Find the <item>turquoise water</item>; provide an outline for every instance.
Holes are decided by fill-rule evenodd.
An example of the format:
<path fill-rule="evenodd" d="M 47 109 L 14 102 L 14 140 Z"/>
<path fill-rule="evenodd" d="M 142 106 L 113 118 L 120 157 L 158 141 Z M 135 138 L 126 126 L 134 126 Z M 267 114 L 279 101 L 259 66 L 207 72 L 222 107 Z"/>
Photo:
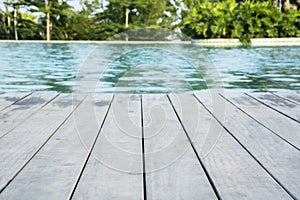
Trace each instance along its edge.
<path fill-rule="evenodd" d="M 47 91 L 70 92 L 96 92 L 109 93 L 113 92 L 156 93 L 184 92 L 218 88 L 260 91 L 300 90 L 300 47 L 229 48 L 202 48 L 194 46 L 181 44 L 157 44 L 153 45 L 121 44 L 28 44 L 0 43 L 0 92 L 15 91 Z"/>

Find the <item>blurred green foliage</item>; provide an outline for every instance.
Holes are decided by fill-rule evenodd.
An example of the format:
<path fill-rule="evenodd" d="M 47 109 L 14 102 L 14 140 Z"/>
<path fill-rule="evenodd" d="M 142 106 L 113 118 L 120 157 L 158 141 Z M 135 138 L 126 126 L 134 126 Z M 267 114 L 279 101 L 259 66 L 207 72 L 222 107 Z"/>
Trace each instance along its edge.
<path fill-rule="evenodd" d="M 271 2 L 258 2 L 247 0 L 241 3 L 238 3 L 234 0 L 224 0 L 226 1 L 214 2 L 204 2 L 195 6 L 190 10 L 189 10 L 182 22 L 182 31 L 193 38 L 197 39 L 220 38 L 237 38 L 245 44 L 249 44 L 251 38 L 262 38 L 285 37 L 300 37 L 300 10 L 290 9 L 288 11 L 284 12 L 272 6 Z"/>
<path fill-rule="evenodd" d="M 14 17 L 13 12 L 15 8 L 18 8 L 17 25 L 19 39 L 45 39 L 46 19 L 46 6 L 48 1 L 51 2 L 50 14 L 51 18 L 51 39 L 58 40 L 105 40 L 122 32 L 139 28 L 158 28 L 177 29 L 189 37 L 196 39 L 219 38 L 237 38 L 245 44 L 249 44 L 251 38 L 286 37 L 300 37 L 300 11 L 294 8 L 286 9 L 287 6 L 278 9 L 272 0 L 247 0 L 243 1 L 231 0 L 130 0 L 109 0 L 109 5 L 103 5 L 103 1 L 99 0 L 81 0 L 82 10 L 76 10 L 66 1 L 58 0 L 4 0 L 4 4 L 0 9 L 0 39 L 14 39 L 14 30 L 12 23 Z M 125 26 L 125 10 L 129 8 L 128 27 Z M 297 0 L 291 0 L 292 3 L 297 3 Z"/>

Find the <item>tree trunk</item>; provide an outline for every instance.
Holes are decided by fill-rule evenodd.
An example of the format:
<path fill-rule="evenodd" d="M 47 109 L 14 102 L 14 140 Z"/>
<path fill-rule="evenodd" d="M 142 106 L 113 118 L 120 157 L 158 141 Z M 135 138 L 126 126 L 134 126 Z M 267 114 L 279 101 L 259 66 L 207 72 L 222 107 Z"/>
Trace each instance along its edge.
<path fill-rule="evenodd" d="M 126 6 L 125 13 L 125 27 L 128 28 L 129 12 L 129 8 L 127 7 Z"/>
<path fill-rule="evenodd" d="M 9 39 L 10 31 L 11 21 L 10 17 L 10 13 L 8 9 L 8 0 L 5 1 L 5 5 L 7 20 L 7 30 L 6 35 L 7 33 L 7 39 Z"/>
<path fill-rule="evenodd" d="M 16 3 L 16 0 L 14 0 L 14 7 L 13 5 L 14 9 L 14 30 L 15 40 L 18 40 L 18 36 L 17 25 L 18 9 L 16 5 L 17 1 Z"/>
<path fill-rule="evenodd" d="M 283 5 L 283 10 L 286 11 L 290 9 L 291 5 L 290 0 L 284 0 Z"/>
<path fill-rule="evenodd" d="M 289 9 L 293 9 L 297 10 L 298 9 L 297 4 L 297 2 L 294 4 L 291 3 L 290 0 L 285 0 L 283 5 L 283 9 L 284 11 L 288 11 Z"/>
<path fill-rule="evenodd" d="M 50 4 L 51 0 L 49 0 L 45 2 L 46 8 L 46 40 L 49 41 L 50 41 L 51 37 L 50 39 L 50 22 L 51 24 L 50 17 L 50 6 L 51 6 Z"/>
<path fill-rule="evenodd" d="M 281 2 L 285 0 L 278 0 L 278 8 L 281 12 L 282 10 L 282 6 L 283 2 Z"/>
<path fill-rule="evenodd" d="M 193 9 L 194 5 L 194 0 L 191 1 L 190 9 Z"/>
<path fill-rule="evenodd" d="M 6 15 L 5 12 L 2 16 L 2 22 L 4 30 L 5 35 L 7 38 L 7 33 L 8 29 L 7 31 L 6 19 Z"/>

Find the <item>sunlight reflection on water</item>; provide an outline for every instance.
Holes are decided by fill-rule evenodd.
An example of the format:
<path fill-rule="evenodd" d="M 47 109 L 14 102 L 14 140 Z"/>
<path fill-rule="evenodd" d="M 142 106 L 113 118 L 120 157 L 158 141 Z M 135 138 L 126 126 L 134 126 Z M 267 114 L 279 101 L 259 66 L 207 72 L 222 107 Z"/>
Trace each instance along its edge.
<path fill-rule="evenodd" d="M 107 93 L 116 92 L 153 93 L 163 93 L 197 91 L 212 88 L 240 89 L 244 90 L 261 91 L 300 90 L 300 47 L 275 47 L 253 48 L 202 48 L 190 45 L 172 44 L 136 44 L 132 45 L 110 44 L 17 44 L 1 43 L 0 48 L 0 92 L 13 91 L 46 91 L 73 92 L 76 85 L 84 85 L 86 81 L 95 80 L 94 88 L 79 88 L 76 92 L 94 91 Z M 94 69 L 83 73 L 79 70 L 83 67 L 91 67 Z M 211 76 L 213 69 L 219 73 L 216 77 Z M 90 66 L 85 66 L 88 62 Z"/>

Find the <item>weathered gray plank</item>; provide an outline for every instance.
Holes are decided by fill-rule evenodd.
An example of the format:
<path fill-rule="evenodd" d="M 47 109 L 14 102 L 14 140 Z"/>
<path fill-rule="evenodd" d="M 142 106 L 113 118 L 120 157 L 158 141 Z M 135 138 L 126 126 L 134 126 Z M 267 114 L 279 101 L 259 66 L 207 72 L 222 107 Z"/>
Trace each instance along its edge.
<path fill-rule="evenodd" d="M 29 95 L 31 93 L 4 93 L 0 94 L 0 111 L 4 110 L 5 109 L 14 103 Z"/>
<path fill-rule="evenodd" d="M 288 192 L 296 198 L 300 198 L 300 189 L 298 185 L 300 181 L 300 152 L 264 127 L 258 123 L 228 102 L 223 99 L 220 95 L 213 93 L 213 104 L 225 104 L 226 108 L 226 119 L 223 124 L 249 153 L 250 152 L 253 156 L 269 173 L 277 182 L 279 184 Z M 211 99 L 206 92 L 201 94 L 197 94 L 197 97 L 211 110 Z M 213 112 L 214 115 L 218 118 L 222 118 L 224 114 Z M 275 188 L 273 192 L 271 189 L 272 194 L 276 191 Z"/>
<path fill-rule="evenodd" d="M 279 136 L 294 146 L 298 149 L 300 149 L 300 139 L 299 134 L 295 134 L 300 128 L 300 124 L 295 121 L 290 119 L 286 117 L 274 110 L 264 105 L 252 98 L 248 96 L 243 93 L 237 92 L 228 92 L 223 96 L 236 106 L 252 117 L 260 123 L 262 124 Z"/>
<path fill-rule="evenodd" d="M 7 134 L 8 133 L 26 120 L 50 101 L 57 96 L 57 93 L 35 93 L 31 95 L 12 105 L 11 106 L 0 113 L 0 138 Z"/>
<path fill-rule="evenodd" d="M 160 95 L 143 95 L 143 103 L 144 135 L 146 176 L 147 198 L 150 199 L 216 199 L 216 196 L 199 162 L 195 153 L 192 148 L 178 119 L 166 95 Z"/>
<path fill-rule="evenodd" d="M 0 190 L 7 185 L 22 168 L 48 139 L 55 131 L 61 124 L 65 119 L 78 104 L 84 96 L 81 95 L 76 97 L 72 98 L 72 95 L 61 94 L 61 95 L 47 105 L 43 108 L 37 113 L 26 121 L 26 123 L 21 124 L 7 135 L 6 135 L 0 139 Z"/>
<path fill-rule="evenodd" d="M 186 94 L 181 94 L 176 96 L 170 95 L 172 101 L 181 119 L 184 126 L 189 134 L 197 133 L 193 139 L 193 143 L 196 149 L 211 177 L 222 199 L 290 199 L 287 194 L 264 170 L 226 131 L 199 103 L 192 95 Z M 214 100 L 214 104 L 212 109 L 222 115 L 225 113 L 225 104 L 221 102 L 216 103 Z"/>
<path fill-rule="evenodd" d="M 112 96 L 90 95 L 80 106 L 72 116 L 55 132 L 55 127 L 59 126 L 71 110 L 69 95 L 63 94 L 29 114 L 30 118 L 22 116 L 22 111 L 16 118 L 23 119 L 22 123 L 0 139 L 0 189 L 25 165 L 23 169 L 0 195 L 0 199 L 67 199 L 75 188 L 74 199 L 89 199 L 93 198 L 110 199 L 143 199 L 143 169 L 141 129 L 141 109 L 140 98 L 135 95 L 117 95 L 87 165 L 85 164 L 95 140 L 99 127 L 103 120 Z M 221 197 L 225 199 L 289 199 L 288 195 L 278 184 L 212 117 L 194 98 L 188 95 L 170 95 L 172 102 L 202 161 L 203 165 Z M 163 199 L 163 197 L 176 197 L 184 199 L 191 197 L 215 197 L 209 185 L 208 180 L 198 181 L 202 177 L 203 172 L 195 154 L 190 146 L 180 155 L 184 146 L 190 142 L 182 137 L 184 133 L 169 102 L 165 95 L 147 95 L 143 98 L 144 116 L 144 134 L 149 145 L 145 150 L 150 151 L 149 158 L 150 162 L 145 161 L 147 171 L 146 184 L 148 199 Z M 245 148 L 249 150 L 278 181 L 299 198 L 297 187 L 299 180 L 299 154 L 295 153 L 296 149 L 259 125 L 232 105 L 221 101 L 222 97 L 218 96 L 214 98 L 216 106 L 213 112 L 229 129 Z M 293 121 L 264 105 L 263 108 L 271 110 L 270 115 L 276 114 L 287 121 Z M 41 146 L 50 136 L 55 133 L 45 146 Z M 225 105 L 230 107 L 225 116 Z M 206 106 L 211 109 L 210 103 L 206 100 Z M 169 161 L 180 154 L 174 162 Z M 288 126 L 284 120 L 282 127 Z M 288 184 L 284 181 L 293 180 Z M 10 106 L 2 112 L 12 108 Z M 33 155 L 40 148 L 39 153 Z M 292 132 L 297 133 L 298 128 Z M 75 101 L 74 106 L 79 102 Z"/>
<path fill-rule="evenodd" d="M 143 199 L 143 180 L 141 138 L 141 112 L 140 97 L 137 95 L 117 94 L 114 99 L 98 139 L 92 152 L 92 154 L 85 168 L 74 194 L 73 199 L 92 199 L 96 197 L 101 197 L 101 199 Z"/>
<path fill-rule="evenodd" d="M 277 93 L 273 93 L 273 94 L 281 97 L 287 99 L 287 100 L 292 102 L 298 105 L 300 105 L 300 94 L 295 92 L 275 92 Z"/>
<path fill-rule="evenodd" d="M 300 106 L 297 105 L 282 98 L 276 96 L 271 93 L 247 93 L 252 97 L 253 97 L 259 101 L 287 116 L 291 118 L 300 123 Z"/>
<path fill-rule="evenodd" d="M 95 104 L 93 98 L 86 98 L 79 106 L 68 120 L 59 128 L 55 134 L 47 143 L 33 158 L 8 186 L 1 195 L 2 195 L 4 199 L 18 199 L 20 196 L 23 199 L 32 199 L 33 197 L 36 199 L 67 199 L 75 183 L 87 156 L 97 133 L 99 126 L 94 112 Z M 105 115 L 108 105 L 105 105 L 99 108 L 99 118 Z M 102 100 L 110 101 L 112 95 L 103 95 Z"/>

